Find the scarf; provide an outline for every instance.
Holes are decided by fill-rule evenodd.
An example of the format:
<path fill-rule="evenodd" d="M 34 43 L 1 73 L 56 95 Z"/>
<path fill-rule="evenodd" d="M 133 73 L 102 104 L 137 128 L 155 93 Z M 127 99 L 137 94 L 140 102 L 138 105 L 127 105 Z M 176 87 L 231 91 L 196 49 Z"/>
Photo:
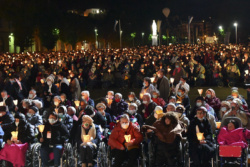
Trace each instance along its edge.
<path fill-rule="evenodd" d="M 177 95 L 177 101 L 181 101 L 182 102 L 185 97 L 185 95 L 181 96 Z"/>
<path fill-rule="evenodd" d="M 88 134 L 86 134 L 86 132 L 83 126 L 81 126 L 81 138 L 84 143 L 84 141 L 83 135 L 89 135 L 90 136 L 90 140 L 92 140 L 96 138 L 96 130 L 94 125 L 93 124 L 89 130 Z"/>
<path fill-rule="evenodd" d="M 178 74 L 179 72 L 180 74 L 181 69 L 180 66 L 179 68 L 175 68 L 174 73 L 173 71 L 173 76 L 177 75 L 176 74 L 176 70 Z"/>
<path fill-rule="evenodd" d="M 20 90 L 22 90 L 22 86 L 20 81 L 17 79 L 15 79 L 15 80 L 19 86 Z"/>

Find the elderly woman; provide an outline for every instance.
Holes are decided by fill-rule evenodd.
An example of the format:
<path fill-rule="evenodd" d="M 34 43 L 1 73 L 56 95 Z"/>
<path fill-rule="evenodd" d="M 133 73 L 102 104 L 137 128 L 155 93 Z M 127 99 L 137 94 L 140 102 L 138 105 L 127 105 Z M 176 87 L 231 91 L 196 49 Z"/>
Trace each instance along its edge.
<path fill-rule="evenodd" d="M 246 129 L 244 131 L 244 128 L 239 128 L 239 123 L 232 119 L 230 119 L 227 125 L 227 126 L 221 128 L 217 139 L 220 146 L 221 145 L 227 145 L 236 146 L 240 146 L 243 148 L 249 147 L 248 146 L 247 139 L 249 139 L 250 137 L 250 131 Z"/>
<path fill-rule="evenodd" d="M 151 85 L 151 79 L 148 77 L 146 77 L 144 78 L 143 87 L 141 91 L 141 95 L 142 94 L 148 93 L 152 96 L 153 91 L 156 90 L 157 90 L 153 85 L 152 83 Z"/>
<path fill-rule="evenodd" d="M 33 107 L 30 107 L 26 115 L 26 119 L 28 123 L 30 123 L 31 126 L 35 133 L 36 134 L 38 134 L 38 128 L 37 130 L 38 125 L 42 125 L 43 123 L 42 117 L 39 115 L 39 111 L 37 107 L 35 106 L 31 106 Z"/>
<path fill-rule="evenodd" d="M 97 151 L 97 147 L 101 139 L 101 133 L 99 127 L 100 126 L 95 125 L 92 118 L 90 116 L 86 115 L 85 114 L 82 118 L 82 124 L 78 127 L 75 139 L 77 141 L 78 147 L 80 150 L 80 157 L 82 165 L 82 167 L 92 167 L 93 165 L 94 152 Z"/>
<path fill-rule="evenodd" d="M 231 106 L 229 102 L 227 101 L 223 101 L 222 100 L 221 105 L 219 112 L 218 118 L 221 120 L 223 118 L 224 114 L 231 110 Z"/>
<path fill-rule="evenodd" d="M 143 124 L 143 119 L 141 115 L 137 113 L 138 109 L 138 107 L 136 103 L 131 103 L 129 106 L 128 111 L 127 111 L 130 115 L 131 116 L 137 119 L 137 121 L 140 126 L 140 128 Z"/>
<path fill-rule="evenodd" d="M 140 143 L 141 143 L 143 139 L 143 135 L 142 135 L 137 127 L 131 123 L 128 115 L 125 114 L 120 117 L 120 120 L 113 130 L 109 138 L 108 144 L 111 148 L 111 151 L 114 152 L 115 159 L 113 167 L 120 167 L 123 162 L 128 158 L 128 162 L 126 166 L 131 167 L 135 165 L 137 161 L 135 160 L 137 159 L 139 155 L 139 151 Z M 125 135 L 130 135 L 130 140 L 126 141 L 125 139 Z"/>
<path fill-rule="evenodd" d="M 221 103 L 220 99 L 216 97 L 215 91 L 213 89 L 209 89 L 206 91 L 206 95 L 205 99 L 206 103 L 210 105 L 214 110 L 217 116 L 218 114 L 219 116 L 219 112 L 221 104 Z"/>
<path fill-rule="evenodd" d="M 129 104 L 130 103 L 131 104 L 132 103 L 136 103 L 137 106 L 141 105 L 141 101 L 136 97 L 134 92 L 129 92 L 128 97 L 129 98 L 125 101 Z"/>
<path fill-rule="evenodd" d="M 189 144 L 190 154 L 190 156 L 194 164 L 194 166 L 210 166 L 209 161 L 213 155 L 215 150 L 212 135 L 211 125 L 206 117 L 206 111 L 203 110 L 205 109 L 198 108 L 196 111 L 196 117 L 192 120 L 188 129 L 187 136 Z M 198 140 L 197 135 L 198 132 L 203 134 L 203 140 Z"/>
<path fill-rule="evenodd" d="M 48 76 L 50 77 L 47 77 L 45 86 L 44 87 L 44 98 L 45 96 L 44 103 L 44 107 L 47 108 L 49 107 L 52 100 L 54 96 L 55 96 L 59 94 L 59 91 L 57 87 L 54 83 L 54 79 L 52 75 Z"/>
<path fill-rule="evenodd" d="M 189 126 L 190 122 L 189 120 L 184 113 L 185 111 L 185 109 L 183 105 L 180 105 L 176 107 L 176 111 L 175 114 L 176 114 L 178 119 L 185 124 L 186 124 L 187 128 Z"/>
<path fill-rule="evenodd" d="M 106 112 L 105 113 L 106 107 L 107 106 L 103 103 L 98 103 L 96 106 L 96 108 L 98 112 L 101 116 L 104 116 L 102 117 L 106 120 L 106 124 L 105 128 L 109 128 L 110 126 L 111 121 L 112 123 L 112 118 L 110 114 Z"/>
<path fill-rule="evenodd" d="M 166 113 L 162 118 L 156 121 L 152 126 L 145 125 L 142 127 L 148 129 L 148 132 L 154 132 L 156 136 L 156 146 L 155 157 L 156 157 L 154 166 L 156 167 L 160 167 L 166 165 L 167 165 L 171 166 L 176 165 L 177 161 L 176 162 L 176 157 L 179 156 L 180 150 L 179 145 L 181 140 L 181 136 L 182 130 L 181 126 L 178 122 L 178 120 L 175 114 L 173 113 Z"/>
<path fill-rule="evenodd" d="M 155 90 L 152 92 L 152 99 L 156 104 L 162 106 L 160 107 L 164 107 L 166 104 L 166 103 L 163 98 L 160 98 L 160 94 L 159 91 Z"/>

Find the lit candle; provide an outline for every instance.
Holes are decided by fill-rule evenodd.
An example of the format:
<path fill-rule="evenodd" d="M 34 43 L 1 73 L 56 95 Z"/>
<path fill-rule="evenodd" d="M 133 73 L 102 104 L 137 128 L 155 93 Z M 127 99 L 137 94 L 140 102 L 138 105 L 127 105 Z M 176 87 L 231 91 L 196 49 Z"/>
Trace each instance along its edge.
<path fill-rule="evenodd" d="M 90 136 L 88 135 L 83 135 L 84 142 L 86 143 L 90 141 Z"/>
<path fill-rule="evenodd" d="M 220 130 L 221 122 L 216 122 L 216 126 L 218 130 L 219 128 Z"/>
<path fill-rule="evenodd" d="M 71 80 L 72 79 L 67 79 L 70 84 Z"/>
<path fill-rule="evenodd" d="M 142 93 L 140 93 L 140 99 L 142 99 L 144 94 Z"/>
<path fill-rule="evenodd" d="M 80 101 L 76 100 L 78 101 L 74 101 L 75 104 L 78 108 L 80 104 Z"/>
<path fill-rule="evenodd" d="M 11 132 L 12 138 L 11 140 L 13 141 L 17 141 L 18 139 L 18 131 L 13 131 Z"/>
<path fill-rule="evenodd" d="M 248 76 L 249 72 L 248 69 L 247 71 L 246 69 L 245 72 Z"/>
<path fill-rule="evenodd" d="M 59 83 L 58 83 L 56 84 L 55 84 L 59 89 L 60 85 Z"/>
<path fill-rule="evenodd" d="M 125 140 L 126 142 L 130 142 L 131 140 L 131 135 L 124 135 Z"/>
<path fill-rule="evenodd" d="M 198 89 L 198 92 L 200 96 L 202 95 L 203 91 L 203 89 Z"/>
<path fill-rule="evenodd" d="M 203 133 L 196 133 L 198 141 L 199 140 L 200 141 L 204 139 Z"/>
<path fill-rule="evenodd" d="M 107 97 L 107 101 L 108 105 L 111 105 L 113 100 L 108 98 Z"/>
<path fill-rule="evenodd" d="M 17 106 L 18 102 L 18 100 L 13 100 L 14 105 Z"/>

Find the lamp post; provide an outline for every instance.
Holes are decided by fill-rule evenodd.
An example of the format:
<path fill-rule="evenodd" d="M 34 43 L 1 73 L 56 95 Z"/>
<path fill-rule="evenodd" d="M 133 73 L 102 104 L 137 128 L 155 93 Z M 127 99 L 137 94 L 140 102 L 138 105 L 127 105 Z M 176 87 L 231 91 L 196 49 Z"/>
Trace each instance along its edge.
<path fill-rule="evenodd" d="M 235 29 L 236 41 L 236 45 L 237 43 L 237 28 L 238 24 L 236 23 L 234 23 Z"/>
<path fill-rule="evenodd" d="M 144 45 L 144 32 L 142 32 L 142 45 Z"/>
<path fill-rule="evenodd" d="M 95 35 L 96 47 L 98 50 L 98 43 L 97 38 L 98 34 L 97 33 L 98 31 L 96 27 L 95 29 L 94 32 L 95 30 Z"/>

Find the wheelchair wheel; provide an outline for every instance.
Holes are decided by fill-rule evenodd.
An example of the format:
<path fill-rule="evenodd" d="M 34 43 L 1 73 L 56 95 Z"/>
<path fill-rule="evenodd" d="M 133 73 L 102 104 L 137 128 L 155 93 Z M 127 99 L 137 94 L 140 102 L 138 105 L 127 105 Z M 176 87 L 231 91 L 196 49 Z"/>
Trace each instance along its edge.
<path fill-rule="evenodd" d="M 66 143 L 64 146 L 64 150 L 65 150 L 63 154 L 65 153 L 65 157 L 62 157 L 66 159 L 63 159 L 63 166 L 68 167 L 74 167 L 75 165 L 75 158 L 73 153 L 73 149 L 70 143 Z"/>
<path fill-rule="evenodd" d="M 108 146 L 107 151 L 107 167 L 111 167 L 112 165 L 112 159 L 111 152 L 111 148 L 112 147 Z"/>
<path fill-rule="evenodd" d="M 106 146 L 104 142 L 101 142 L 99 145 L 99 147 L 97 155 L 97 167 L 106 167 L 108 166 L 107 159 L 108 159 L 107 156 L 107 150 Z"/>
<path fill-rule="evenodd" d="M 248 167 L 248 146 L 245 150 L 245 157 L 244 155 L 245 159 L 245 167 Z"/>
<path fill-rule="evenodd" d="M 40 152 L 41 144 L 39 143 L 35 143 L 32 148 L 31 150 L 32 152 L 32 167 L 39 167 L 39 164 L 41 166 L 40 156 Z"/>
<path fill-rule="evenodd" d="M 146 167 L 146 159 L 147 159 L 146 155 L 144 151 L 144 146 L 145 145 L 141 144 L 141 158 L 140 156 L 141 160 L 140 158 L 141 163 L 140 167 Z"/>

